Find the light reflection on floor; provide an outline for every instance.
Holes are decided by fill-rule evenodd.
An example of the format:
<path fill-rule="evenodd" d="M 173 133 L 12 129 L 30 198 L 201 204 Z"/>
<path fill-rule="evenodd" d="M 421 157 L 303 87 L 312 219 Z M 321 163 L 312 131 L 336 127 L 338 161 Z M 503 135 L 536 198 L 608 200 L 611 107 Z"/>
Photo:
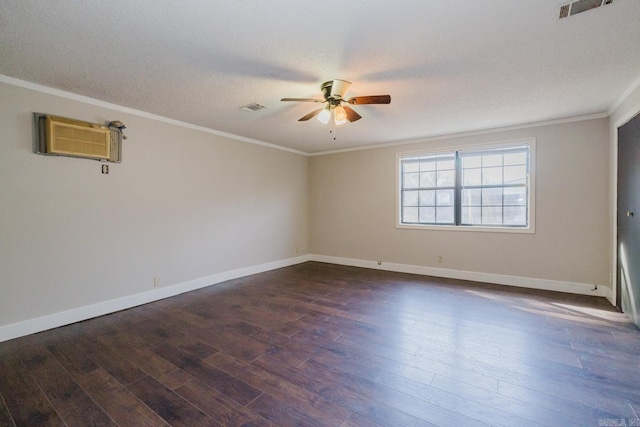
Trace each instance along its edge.
<path fill-rule="evenodd" d="M 470 293 L 485 298 L 504 302 L 510 304 L 513 308 L 534 314 L 547 316 L 555 318 L 602 326 L 606 326 L 610 324 L 609 322 L 622 323 L 631 323 L 630 319 L 626 314 L 614 311 L 613 306 L 610 310 L 587 307 L 568 303 L 550 302 L 525 297 L 503 296 L 498 294 L 473 290 L 466 290 Z"/>

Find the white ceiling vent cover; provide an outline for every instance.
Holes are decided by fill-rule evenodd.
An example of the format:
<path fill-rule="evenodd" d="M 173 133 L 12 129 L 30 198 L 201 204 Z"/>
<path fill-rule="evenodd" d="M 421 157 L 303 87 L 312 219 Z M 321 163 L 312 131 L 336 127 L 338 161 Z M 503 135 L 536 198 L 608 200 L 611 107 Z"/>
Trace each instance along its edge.
<path fill-rule="evenodd" d="M 563 5 L 560 8 L 559 19 L 562 19 L 580 13 L 600 7 L 606 5 L 611 4 L 614 0 L 579 0 L 574 2 Z"/>
<path fill-rule="evenodd" d="M 241 109 L 252 112 L 260 110 L 265 108 L 267 107 L 258 103 L 253 103 L 240 107 Z"/>

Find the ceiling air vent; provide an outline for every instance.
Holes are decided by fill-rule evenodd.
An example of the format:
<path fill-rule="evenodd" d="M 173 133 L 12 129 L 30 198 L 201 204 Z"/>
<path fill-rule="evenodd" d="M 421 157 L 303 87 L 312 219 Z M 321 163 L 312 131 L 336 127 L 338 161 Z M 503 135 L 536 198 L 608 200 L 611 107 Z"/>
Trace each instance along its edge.
<path fill-rule="evenodd" d="M 240 107 L 241 109 L 252 112 L 262 109 L 266 108 L 267 107 L 258 103 L 253 103 Z"/>
<path fill-rule="evenodd" d="M 560 8 L 559 19 L 565 18 L 580 13 L 596 8 L 606 5 L 611 4 L 614 0 L 579 0 L 561 6 Z"/>

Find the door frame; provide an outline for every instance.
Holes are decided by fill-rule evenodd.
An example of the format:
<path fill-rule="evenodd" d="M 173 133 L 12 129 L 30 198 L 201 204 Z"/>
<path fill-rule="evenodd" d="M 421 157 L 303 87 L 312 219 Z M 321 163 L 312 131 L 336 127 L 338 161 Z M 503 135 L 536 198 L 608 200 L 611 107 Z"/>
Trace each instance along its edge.
<path fill-rule="evenodd" d="M 608 301 L 618 308 L 621 309 L 618 305 L 619 296 L 617 275 L 619 270 L 618 267 L 618 229 L 617 218 L 618 210 L 617 206 L 618 202 L 618 154 L 619 142 L 618 137 L 620 128 L 640 114 L 640 103 L 632 108 L 623 116 L 614 123 L 611 148 L 612 148 L 611 158 L 612 168 L 611 174 L 612 178 L 612 196 L 611 200 L 612 224 L 612 270 L 610 274 L 610 279 L 612 287 L 612 298 Z"/>

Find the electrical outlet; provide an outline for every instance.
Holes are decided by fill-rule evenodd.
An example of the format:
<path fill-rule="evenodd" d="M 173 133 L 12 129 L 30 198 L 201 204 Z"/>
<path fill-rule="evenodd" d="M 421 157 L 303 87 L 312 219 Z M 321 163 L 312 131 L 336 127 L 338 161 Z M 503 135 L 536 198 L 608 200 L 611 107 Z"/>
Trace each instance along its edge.
<path fill-rule="evenodd" d="M 443 263 L 443 257 L 442 255 L 438 255 L 437 262 L 439 263 Z"/>
<path fill-rule="evenodd" d="M 160 284 L 160 278 L 158 277 L 154 277 L 154 287 L 158 287 Z"/>

